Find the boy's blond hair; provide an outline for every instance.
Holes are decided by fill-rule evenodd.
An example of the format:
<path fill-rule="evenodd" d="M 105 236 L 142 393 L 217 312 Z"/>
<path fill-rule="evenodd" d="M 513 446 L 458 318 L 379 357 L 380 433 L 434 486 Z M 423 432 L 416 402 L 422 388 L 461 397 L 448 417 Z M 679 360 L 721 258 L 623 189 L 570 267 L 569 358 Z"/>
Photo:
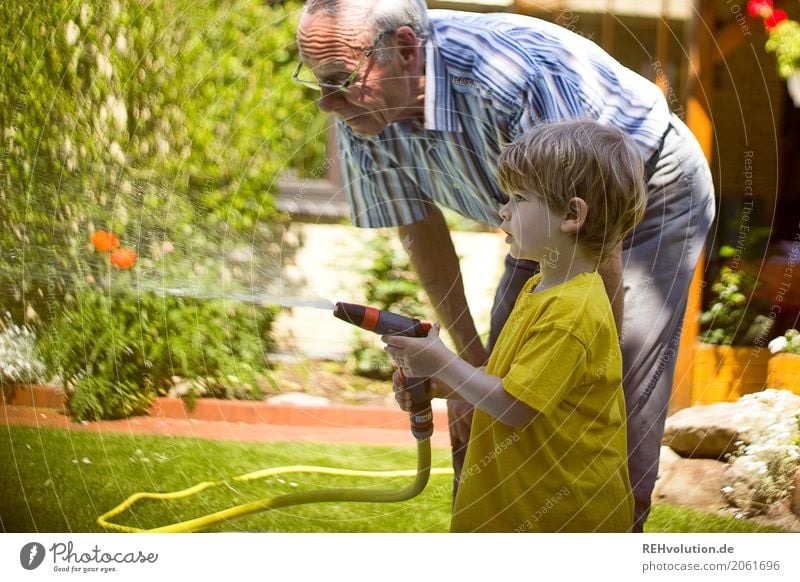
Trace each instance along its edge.
<path fill-rule="evenodd" d="M 546 203 L 551 210 L 558 212 L 566 211 L 569 200 L 575 197 L 583 199 L 588 205 L 587 218 L 577 236 L 580 244 L 598 257 L 601 265 L 609 260 L 613 250 L 643 217 L 646 205 L 646 196 L 642 155 L 633 139 L 615 127 L 604 125 L 592 120 L 571 120 L 540 125 L 532 128 L 501 152 L 498 161 L 498 181 L 506 192 L 525 192 L 534 194 Z"/>

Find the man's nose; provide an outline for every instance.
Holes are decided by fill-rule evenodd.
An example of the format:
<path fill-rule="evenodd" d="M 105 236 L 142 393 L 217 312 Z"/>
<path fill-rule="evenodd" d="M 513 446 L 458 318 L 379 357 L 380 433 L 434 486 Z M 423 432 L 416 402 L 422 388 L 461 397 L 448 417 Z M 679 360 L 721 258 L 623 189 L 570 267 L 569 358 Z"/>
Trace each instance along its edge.
<path fill-rule="evenodd" d="M 321 87 L 321 95 L 317 102 L 318 106 L 323 112 L 330 113 L 334 112 L 342 106 L 345 102 L 345 98 L 346 92 L 342 90 L 329 88 L 325 87 Z"/>
<path fill-rule="evenodd" d="M 509 206 L 510 208 L 511 201 L 509 201 L 500 208 L 499 212 L 498 212 L 501 219 L 505 220 L 509 220 L 510 218 L 510 211 Z"/>

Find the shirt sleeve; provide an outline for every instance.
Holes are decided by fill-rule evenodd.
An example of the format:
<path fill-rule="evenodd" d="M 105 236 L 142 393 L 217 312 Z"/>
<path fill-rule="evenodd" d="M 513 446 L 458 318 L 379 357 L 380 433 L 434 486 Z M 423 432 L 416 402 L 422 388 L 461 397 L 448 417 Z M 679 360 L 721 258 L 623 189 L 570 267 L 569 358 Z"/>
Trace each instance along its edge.
<path fill-rule="evenodd" d="M 583 343 L 568 331 L 554 328 L 534 330 L 518 352 L 508 372 L 502 381 L 504 389 L 511 395 L 541 413 L 547 415 L 553 411 L 570 390 L 581 383 L 586 370 L 587 350 Z"/>
<path fill-rule="evenodd" d="M 406 147 L 399 139 L 381 137 L 372 139 L 363 139 L 356 136 L 341 122 L 337 120 L 337 139 L 345 191 L 350 209 L 352 223 L 357 227 L 376 228 L 400 226 L 420 221 L 430 214 L 431 199 L 417 184 L 409 174 L 409 169 L 414 169 L 411 163 L 402 164 L 400 160 L 411 157 L 402 155 Z"/>

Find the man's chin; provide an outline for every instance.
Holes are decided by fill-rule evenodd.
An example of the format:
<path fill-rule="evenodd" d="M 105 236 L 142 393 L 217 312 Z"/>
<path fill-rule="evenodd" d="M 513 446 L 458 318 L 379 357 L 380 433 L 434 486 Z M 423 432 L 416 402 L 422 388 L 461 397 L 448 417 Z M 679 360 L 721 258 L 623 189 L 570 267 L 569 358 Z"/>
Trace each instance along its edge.
<path fill-rule="evenodd" d="M 383 131 L 384 127 L 378 127 L 379 124 L 373 122 L 370 123 L 371 119 L 369 117 L 362 115 L 349 118 L 342 118 L 341 120 L 357 135 L 363 137 L 373 137 L 378 135 Z"/>

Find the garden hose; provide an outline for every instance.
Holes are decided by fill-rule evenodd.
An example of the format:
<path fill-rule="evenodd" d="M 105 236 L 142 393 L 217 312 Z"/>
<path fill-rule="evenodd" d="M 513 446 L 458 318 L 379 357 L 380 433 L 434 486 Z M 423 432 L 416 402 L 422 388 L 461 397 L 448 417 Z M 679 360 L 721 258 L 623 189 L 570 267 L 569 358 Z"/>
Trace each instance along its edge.
<path fill-rule="evenodd" d="M 417 440 L 417 469 L 396 471 L 360 471 L 310 466 L 289 466 L 263 470 L 234 477 L 229 481 L 203 482 L 184 490 L 170 493 L 136 493 L 119 505 L 98 518 L 97 523 L 104 528 L 124 532 L 175 533 L 199 531 L 217 523 L 257 512 L 303 504 L 327 502 L 399 502 L 413 498 L 425 488 L 431 474 L 453 474 L 452 469 L 431 469 L 431 448 L 430 441 L 433 431 L 430 382 L 428 378 L 405 378 L 400 374 L 411 398 L 410 419 L 412 433 Z M 108 522 L 140 500 L 172 500 L 190 497 L 210 488 L 237 482 L 250 481 L 287 473 L 310 473 L 377 478 L 416 476 L 415 481 L 407 487 L 394 490 L 373 490 L 354 488 L 333 488 L 287 494 L 243 504 L 193 519 L 147 530 Z M 377 334 L 416 337 L 425 337 L 432 326 L 428 323 L 371 307 L 347 303 L 336 303 L 334 317 Z"/>
<path fill-rule="evenodd" d="M 430 475 L 452 475 L 452 469 L 431 469 L 431 451 L 430 438 L 417 441 L 418 462 L 416 470 L 378 471 L 364 471 L 300 465 L 274 468 L 243 474 L 228 480 L 212 482 L 203 482 L 184 490 L 167 493 L 140 492 L 132 495 L 122 503 L 99 517 L 96 523 L 106 529 L 129 533 L 183 533 L 200 531 L 220 522 L 263 511 L 310 503 L 335 502 L 399 502 L 413 498 L 425 488 Z M 409 486 L 394 490 L 373 490 L 354 488 L 333 488 L 287 494 L 243 504 L 197 518 L 150 529 L 144 529 L 112 523 L 108 520 L 124 512 L 139 500 L 174 500 L 190 497 L 207 489 L 236 482 L 252 481 L 278 475 L 284 475 L 291 473 L 308 473 L 376 478 L 386 478 L 416 476 L 415 481 Z"/>

